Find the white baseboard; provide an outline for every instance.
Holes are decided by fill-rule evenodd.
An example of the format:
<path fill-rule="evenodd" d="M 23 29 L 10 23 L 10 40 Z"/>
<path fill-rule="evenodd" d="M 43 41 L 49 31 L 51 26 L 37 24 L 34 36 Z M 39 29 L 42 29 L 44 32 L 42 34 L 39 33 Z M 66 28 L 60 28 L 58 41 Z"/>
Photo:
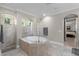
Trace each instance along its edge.
<path fill-rule="evenodd" d="M 72 49 L 72 47 L 70 47 L 64 46 L 64 43 L 57 42 L 53 41 L 50 40 L 49 42 L 53 44 L 60 45 L 58 46 L 63 46 L 67 48 Z"/>
<path fill-rule="evenodd" d="M 64 46 L 64 44 L 62 43 L 57 42 L 53 41 L 49 41 L 49 42 L 57 45 Z"/>

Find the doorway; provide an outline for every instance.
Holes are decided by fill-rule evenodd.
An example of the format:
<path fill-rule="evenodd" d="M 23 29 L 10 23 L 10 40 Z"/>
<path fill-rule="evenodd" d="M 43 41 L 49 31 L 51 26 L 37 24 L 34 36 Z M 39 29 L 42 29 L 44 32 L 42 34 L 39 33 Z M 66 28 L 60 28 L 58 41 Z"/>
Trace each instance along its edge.
<path fill-rule="evenodd" d="M 70 14 L 64 17 L 64 45 L 67 47 L 75 48 L 76 46 L 76 19 L 79 17 L 75 14 Z"/>

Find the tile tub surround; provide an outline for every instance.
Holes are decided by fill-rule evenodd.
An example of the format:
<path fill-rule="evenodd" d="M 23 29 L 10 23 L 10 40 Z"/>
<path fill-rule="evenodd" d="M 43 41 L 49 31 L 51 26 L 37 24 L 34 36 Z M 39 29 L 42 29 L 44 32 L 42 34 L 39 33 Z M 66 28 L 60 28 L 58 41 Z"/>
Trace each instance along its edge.
<path fill-rule="evenodd" d="M 48 46 L 45 44 L 37 44 L 39 43 L 33 44 L 29 44 L 28 42 L 24 42 L 24 41 L 20 39 L 20 47 L 23 51 L 27 53 L 27 55 L 32 56 L 41 56 L 48 55 L 48 51 L 46 50 L 48 50 Z"/>

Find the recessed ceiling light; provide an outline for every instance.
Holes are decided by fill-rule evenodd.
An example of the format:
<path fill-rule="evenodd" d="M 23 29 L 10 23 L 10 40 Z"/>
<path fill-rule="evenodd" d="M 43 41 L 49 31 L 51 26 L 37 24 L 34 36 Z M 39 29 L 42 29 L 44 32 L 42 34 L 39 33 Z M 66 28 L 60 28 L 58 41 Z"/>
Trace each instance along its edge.
<path fill-rule="evenodd" d="M 45 12 L 43 15 L 44 16 L 46 16 Z"/>

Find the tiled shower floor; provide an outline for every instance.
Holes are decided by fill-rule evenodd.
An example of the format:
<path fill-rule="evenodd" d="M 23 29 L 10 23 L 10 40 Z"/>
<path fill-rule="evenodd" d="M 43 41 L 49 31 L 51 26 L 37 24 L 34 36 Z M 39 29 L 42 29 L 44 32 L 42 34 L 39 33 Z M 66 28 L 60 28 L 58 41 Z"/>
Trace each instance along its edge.
<path fill-rule="evenodd" d="M 61 46 L 53 44 L 51 44 L 53 45 L 49 44 L 48 49 L 49 49 L 47 57 L 48 56 L 77 56 L 73 54 L 72 55 L 71 48 L 68 48 Z M 2 56 L 27 56 L 27 54 L 19 48 L 16 49 L 3 53 Z"/>

